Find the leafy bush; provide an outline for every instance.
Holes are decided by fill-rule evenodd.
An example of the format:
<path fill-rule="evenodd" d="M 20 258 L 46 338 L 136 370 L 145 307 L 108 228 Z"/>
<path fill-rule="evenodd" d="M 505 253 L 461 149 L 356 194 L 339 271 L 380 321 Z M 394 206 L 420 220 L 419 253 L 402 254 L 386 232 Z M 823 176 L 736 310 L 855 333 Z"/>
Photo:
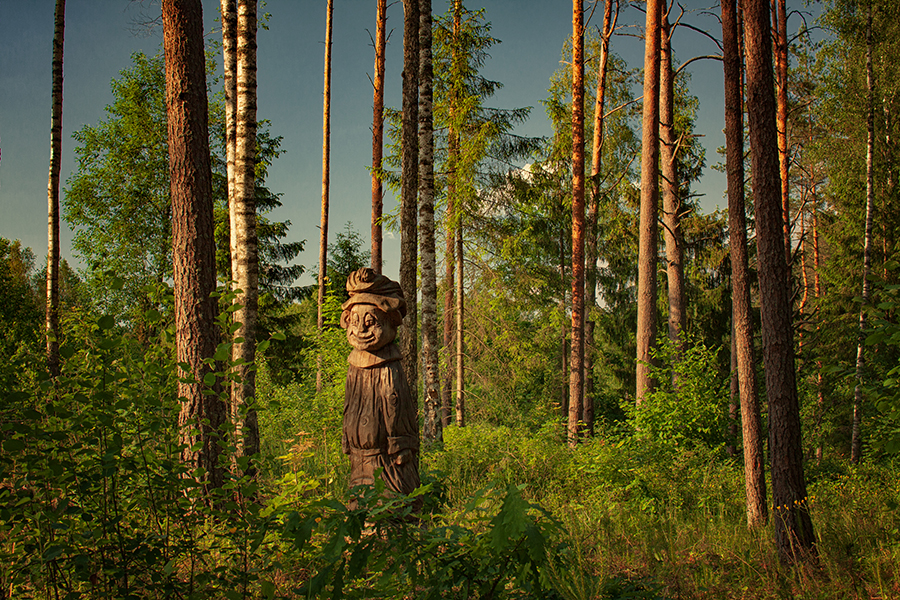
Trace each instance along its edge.
<path fill-rule="evenodd" d="M 622 406 L 639 436 L 654 438 L 677 446 L 688 447 L 700 444 L 713 447 L 723 444 L 725 439 L 728 394 L 725 381 L 718 373 L 717 350 L 712 349 L 685 334 L 683 351 L 676 347 L 666 338 L 661 338 L 652 353 L 656 366 L 651 367 L 651 373 L 657 383 L 656 387 L 647 394 L 639 408 L 630 403 Z"/>

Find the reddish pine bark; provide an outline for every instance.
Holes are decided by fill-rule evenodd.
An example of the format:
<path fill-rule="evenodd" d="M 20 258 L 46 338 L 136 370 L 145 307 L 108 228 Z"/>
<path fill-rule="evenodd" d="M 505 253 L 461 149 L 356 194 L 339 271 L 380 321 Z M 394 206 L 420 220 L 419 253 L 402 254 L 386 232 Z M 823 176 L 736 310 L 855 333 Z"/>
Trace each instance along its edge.
<path fill-rule="evenodd" d="M 582 0 L 573 0 L 572 11 L 572 37 L 573 49 L 572 72 L 572 162 L 573 168 L 572 191 L 572 295 L 570 395 L 567 432 L 569 447 L 577 446 L 584 391 L 584 270 L 585 266 L 584 247 L 585 212 L 584 115 L 584 40 Z"/>
<path fill-rule="evenodd" d="M 328 0 L 326 8 L 326 25 L 323 92 L 323 137 L 322 182 L 320 231 L 318 281 L 317 316 L 317 333 L 320 337 L 324 328 L 324 308 L 326 281 L 329 208 L 330 160 L 330 109 L 331 87 L 331 63 L 333 0 Z M 321 354 L 317 358 L 316 391 L 321 392 L 323 383 L 322 379 Z M 341 285 L 345 282 L 335 282 L 336 285 Z"/>
<path fill-rule="evenodd" d="M 640 405 L 646 393 L 652 391 L 653 385 L 650 373 L 651 349 L 654 345 L 656 334 L 657 256 L 658 181 L 659 177 L 659 74 L 661 0 L 647 0 L 646 12 L 643 109 L 642 122 L 642 150 L 637 309 L 636 403 Z"/>
<path fill-rule="evenodd" d="M 371 233 L 371 267 L 380 275 L 383 266 L 382 233 L 383 189 L 380 172 L 382 166 L 383 150 L 385 55 L 386 45 L 386 0 L 376 0 L 377 4 L 375 47 L 375 61 L 373 83 L 373 105 L 372 176 L 371 194 L 372 206 Z"/>
<path fill-rule="evenodd" d="M 744 192 L 744 164 L 742 70 L 740 46 L 740 32 L 735 0 L 722 0 L 723 56 L 725 91 L 725 121 L 729 232 L 729 244 L 732 267 L 732 319 L 734 368 L 737 373 L 737 384 L 740 401 L 748 526 L 764 525 L 768 520 L 764 463 L 764 452 L 756 370 L 756 361 L 753 343 L 752 312 Z"/>
<path fill-rule="evenodd" d="M 219 428 L 225 423 L 226 407 L 217 394 L 204 395 L 203 377 L 214 369 L 202 360 L 214 357 L 217 341 L 215 318 L 217 311 L 216 300 L 210 296 L 215 290 L 215 267 L 213 215 L 208 125 L 202 6 L 200 0 L 162 0 L 165 60 L 170 182 L 172 206 L 172 225 L 177 361 L 188 366 L 181 374 L 185 379 L 177 385 L 182 404 L 179 419 L 182 460 L 205 487 L 206 492 L 222 484 L 222 469 L 219 463 Z"/>
<path fill-rule="evenodd" d="M 777 129 L 768 0 L 743 0 L 747 75 L 747 92 L 753 193 L 755 201 L 763 348 L 768 406 L 770 449 L 776 543 L 779 555 L 784 562 L 790 563 L 815 556 L 815 538 L 810 514 L 802 461 L 802 441 L 794 359 L 792 311 L 784 240 L 777 143 Z"/>

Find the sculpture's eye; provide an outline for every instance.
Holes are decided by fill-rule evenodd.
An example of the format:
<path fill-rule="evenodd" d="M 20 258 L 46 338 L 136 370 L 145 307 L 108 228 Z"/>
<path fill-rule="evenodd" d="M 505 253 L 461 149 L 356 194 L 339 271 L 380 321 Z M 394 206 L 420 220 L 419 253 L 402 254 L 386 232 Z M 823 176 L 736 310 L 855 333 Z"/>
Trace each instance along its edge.
<path fill-rule="evenodd" d="M 354 313 L 351 316 L 351 324 L 354 326 L 359 326 L 359 324 L 360 318 L 358 314 Z"/>
<path fill-rule="evenodd" d="M 365 318 L 364 322 L 366 327 L 369 328 L 374 326 L 377 325 L 377 321 L 375 317 L 370 313 L 365 314 Z"/>

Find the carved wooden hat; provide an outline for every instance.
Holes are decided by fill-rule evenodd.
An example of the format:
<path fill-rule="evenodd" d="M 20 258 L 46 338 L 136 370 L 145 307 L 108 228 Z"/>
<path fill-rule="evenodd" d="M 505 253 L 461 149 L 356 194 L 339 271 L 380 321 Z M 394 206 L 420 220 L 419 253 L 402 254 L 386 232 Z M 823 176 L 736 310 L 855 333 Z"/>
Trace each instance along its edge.
<path fill-rule="evenodd" d="M 357 304 L 371 304 L 376 306 L 386 313 L 398 311 L 403 318 L 406 314 L 406 302 L 400 285 L 396 282 L 383 275 L 375 273 L 374 269 L 366 267 L 357 270 L 350 274 L 346 284 L 346 288 L 350 296 L 342 305 L 342 309 L 346 310 Z"/>

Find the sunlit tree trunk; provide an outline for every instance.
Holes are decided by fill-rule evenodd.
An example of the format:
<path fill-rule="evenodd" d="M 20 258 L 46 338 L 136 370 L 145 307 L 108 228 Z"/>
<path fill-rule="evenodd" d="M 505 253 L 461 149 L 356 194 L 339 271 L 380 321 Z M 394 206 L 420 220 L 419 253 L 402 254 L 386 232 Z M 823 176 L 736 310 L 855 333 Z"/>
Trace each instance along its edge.
<path fill-rule="evenodd" d="M 597 58 L 598 81 L 595 96 L 595 103 L 593 119 L 594 124 L 592 144 L 591 183 L 590 201 L 587 209 L 586 224 L 587 238 L 585 252 L 585 334 L 584 383 L 585 387 L 583 413 L 583 418 L 587 435 L 594 435 L 594 385 L 593 368 L 595 323 L 591 314 L 596 304 L 597 265 L 598 253 L 598 218 L 601 193 L 600 185 L 604 132 L 604 117 L 608 59 L 610 39 L 618 17 L 619 7 L 619 0 L 606 0 L 605 5 L 600 54 Z"/>
<path fill-rule="evenodd" d="M 789 185 L 789 151 L 787 130 L 788 124 L 788 50 L 786 0 L 774 0 L 772 4 L 772 11 L 775 16 L 775 33 L 774 48 L 776 71 L 776 91 L 778 145 L 779 167 L 781 190 L 782 213 L 784 232 L 786 259 L 790 265 L 792 248 Z"/>
<path fill-rule="evenodd" d="M 681 206 L 676 158 L 676 137 L 674 119 L 674 97 L 675 75 L 672 64 L 671 35 L 667 9 L 663 11 L 660 39 L 660 157 L 662 179 L 664 236 L 666 249 L 668 308 L 668 337 L 676 348 L 681 348 L 686 319 L 684 284 L 684 243 L 681 225 Z"/>
<path fill-rule="evenodd" d="M 227 197 L 227 201 L 229 208 L 229 232 L 234 231 L 235 227 L 234 219 L 235 213 L 230 207 L 234 199 L 236 126 L 235 114 L 237 90 L 237 7 L 236 0 L 220 0 L 222 31 L 223 82 L 225 117 L 225 134 Z M 234 255 L 236 251 L 233 245 L 234 237 L 229 238 L 230 257 Z"/>
<path fill-rule="evenodd" d="M 465 372 L 464 317 L 465 302 L 464 287 L 464 262 L 462 221 L 461 214 L 455 229 L 455 235 L 456 245 L 455 249 L 456 267 L 456 338 L 455 342 L 456 348 L 456 371 L 455 375 L 456 389 L 456 399 L 455 403 L 456 417 L 456 425 L 463 428 L 466 424 Z"/>
<path fill-rule="evenodd" d="M 747 89 L 753 193 L 755 202 L 763 347 L 770 434 L 770 450 L 776 542 L 781 560 L 789 563 L 815 555 L 815 538 L 810 514 L 802 461 L 802 441 L 794 359 L 792 312 L 784 239 L 777 146 L 777 130 L 768 0 L 743 0 L 747 73 Z"/>
<path fill-rule="evenodd" d="M 869 2 L 867 16 L 866 41 L 867 105 L 867 142 L 866 165 L 866 215 L 864 241 L 864 254 L 862 280 L 862 304 L 860 309 L 856 366 L 856 384 L 854 392 L 851 443 L 851 463 L 858 464 L 861 458 L 861 430 L 860 432 L 863 394 L 863 381 L 866 367 L 864 351 L 865 331 L 867 324 L 867 310 L 871 295 L 871 287 L 870 283 L 874 202 L 874 79 L 872 59 L 872 6 Z"/>
<path fill-rule="evenodd" d="M 418 82 L 419 60 L 419 15 L 418 0 L 404 0 L 404 55 L 402 113 L 401 205 L 400 212 L 400 272 L 399 281 L 407 303 L 407 313 L 403 320 L 403 331 L 400 342 L 402 362 L 414 401 L 418 401 L 417 251 L 418 139 Z"/>
<path fill-rule="evenodd" d="M 48 248 L 46 281 L 47 295 L 45 321 L 46 335 L 46 357 L 48 370 L 51 376 L 57 376 L 60 372 L 59 339 L 59 265 L 60 261 L 59 184 L 61 161 L 62 133 L 63 75 L 63 65 L 65 22 L 65 0 L 57 0 L 55 9 L 52 66 L 52 95 L 50 160 L 48 182 Z"/>
<path fill-rule="evenodd" d="M 814 289 L 817 307 L 821 304 L 821 284 L 820 273 L 821 263 L 819 243 L 818 212 L 817 194 L 814 188 L 813 195 L 813 241 L 814 263 Z M 821 426 L 824 417 L 825 407 L 822 371 L 823 364 L 821 358 L 817 355 L 816 362 L 816 395 L 817 417 L 817 428 Z M 821 433 L 820 431 L 815 453 L 817 462 L 821 463 L 824 457 L 824 451 Z M 821 319 L 817 319 L 816 331 L 821 332 Z"/>
<path fill-rule="evenodd" d="M 208 494 L 209 488 L 222 486 L 223 471 L 219 462 L 219 432 L 226 419 L 226 407 L 217 394 L 205 395 L 204 376 L 216 369 L 203 361 L 214 356 L 217 343 L 215 291 L 215 254 L 207 105 L 202 5 L 200 0 L 162 0 L 164 40 L 170 184 L 172 207 L 173 272 L 177 361 L 188 366 L 178 384 L 178 394 L 182 401 L 179 417 L 179 427 L 183 461 L 192 473 L 201 468 L 205 474 L 201 480 Z"/>
<path fill-rule="evenodd" d="M 439 347 L 437 325 L 437 278 L 434 198 L 435 194 L 434 171 L 433 113 L 432 19 L 431 0 L 420 0 L 419 6 L 420 20 L 419 45 L 420 56 L 419 73 L 419 218 L 421 242 L 422 312 L 422 348 L 424 371 L 424 416 L 423 437 L 426 443 L 442 443 L 442 426 L 439 367 Z"/>
<path fill-rule="evenodd" d="M 377 5 L 375 47 L 375 61 L 373 83 L 374 90 L 373 97 L 373 111 L 372 172 L 371 192 L 372 204 L 371 235 L 371 266 L 377 273 L 381 273 L 383 264 L 382 235 L 383 186 L 380 173 L 382 165 L 383 149 L 385 52 L 386 48 L 386 0 L 376 0 Z"/>
<path fill-rule="evenodd" d="M 659 177 L 659 65 L 661 0 L 647 0 L 646 11 L 643 108 L 642 123 L 642 153 L 637 305 L 637 328 L 636 401 L 639 406 L 648 392 L 652 391 L 654 385 L 650 374 L 651 352 L 655 342 L 656 332 L 657 258 L 658 181 Z"/>
<path fill-rule="evenodd" d="M 584 37 L 582 0 L 573 0 L 572 11 L 572 48 L 572 163 L 573 167 L 572 190 L 572 292 L 570 394 L 568 416 L 568 445 L 573 448 L 577 443 L 584 396 L 584 254 L 585 205 L 584 124 Z"/>
<path fill-rule="evenodd" d="M 453 217 L 456 210 L 454 206 L 452 183 L 452 178 L 447 188 L 447 214 L 444 228 L 446 239 L 444 254 L 445 271 L 444 276 L 444 337 L 442 351 L 446 365 L 444 372 L 444 382 L 441 388 L 441 417 L 444 427 L 448 427 L 453 419 L 452 398 L 454 389 L 453 384 L 456 367 L 455 337 L 453 330 L 456 319 L 454 296 L 456 292 L 456 236 L 453 232 Z M 448 164 L 453 165 L 453 140 L 451 136 L 449 152 Z"/>
<path fill-rule="evenodd" d="M 328 0 L 326 8 L 326 24 L 323 95 L 323 142 L 321 210 L 318 275 L 317 320 L 317 333 L 320 338 L 324 329 L 324 308 L 326 281 L 328 234 L 330 169 L 330 109 L 331 87 L 331 63 L 333 0 Z M 317 393 L 322 391 L 322 358 L 320 354 L 317 358 L 316 389 Z M 345 282 L 335 282 L 336 285 L 341 285 Z"/>
<path fill-rule="evenodd" d="M 236 85 L 237 89 L 235 117 L 236 125 L 234 198 L 231 204 L 234 226 L 232 233 L 232 277 L 237 293 L 234 301 L 239 307 L 233 313 L 235 323 L 241 324 L 234 332 L 232 360 L 240 362 L 236 368 L 239 379 L 232 386 L 231 405 L 232 419 L 235 430 L 235 443 L 238 457 L 250 457 L 259 451 L 259 433 L 255 402 L 255 370 L 259 276 L 257 222 L 255 194 L 256 122 L 257 99 L 256 64 L 257 0 L 238 0 Z"/>
<path fill-rule="evenodd" d="M 756 370 L 756 360 L 753 342 L 753 329 L 744 188 L 743 82 L 739 23 L 735 0 L 722 0 L 721 5 L 725 100 L 726 166 L 727 172 L 729 244 L 732 268 L 732 320 L 734 364 L 737 372 L 740 405 L 748 526 L 753 527 L 766 524 L 768 518 L 764 464 L 764 452 Z"/>

